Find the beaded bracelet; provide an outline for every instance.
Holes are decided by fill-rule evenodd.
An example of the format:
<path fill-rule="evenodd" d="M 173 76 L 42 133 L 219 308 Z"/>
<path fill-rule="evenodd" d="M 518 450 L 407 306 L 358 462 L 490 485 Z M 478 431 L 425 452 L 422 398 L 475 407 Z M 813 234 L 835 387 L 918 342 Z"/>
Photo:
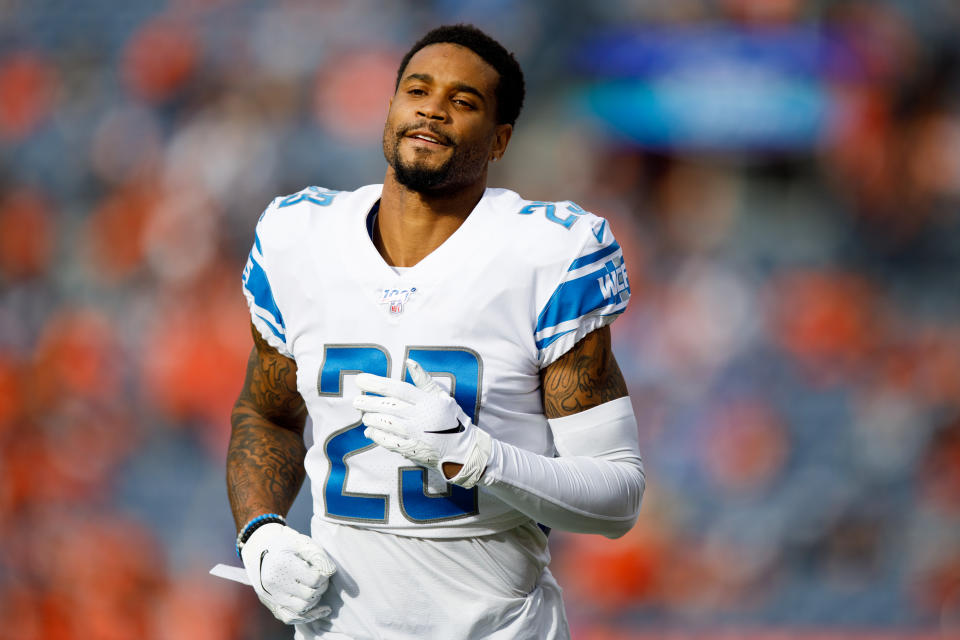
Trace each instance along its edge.
<path fill-rule="evenodd" d="M 284 517 L 275 513 L 268 513 L 257 516 L 249 521 L 243 526 L 238 534 L 236 541 L 236 549 L 238 556 L 242 558 L 241 551 L 243 547 L 252 535 L 256 529 L 266 524 L 273 523 L 286 524 Z"/>

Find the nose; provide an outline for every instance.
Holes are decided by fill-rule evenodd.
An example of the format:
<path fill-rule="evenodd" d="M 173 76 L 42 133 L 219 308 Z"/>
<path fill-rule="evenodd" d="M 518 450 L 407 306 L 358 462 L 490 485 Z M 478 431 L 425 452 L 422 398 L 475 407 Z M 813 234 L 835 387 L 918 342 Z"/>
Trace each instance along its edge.
<path fill-rule="evenodd" d="M 417 114 L 422 117 L 432 120 L 446 121 L 447 114 L 441 103 L 441 97 L 433 97 L 418 104 Z"/>

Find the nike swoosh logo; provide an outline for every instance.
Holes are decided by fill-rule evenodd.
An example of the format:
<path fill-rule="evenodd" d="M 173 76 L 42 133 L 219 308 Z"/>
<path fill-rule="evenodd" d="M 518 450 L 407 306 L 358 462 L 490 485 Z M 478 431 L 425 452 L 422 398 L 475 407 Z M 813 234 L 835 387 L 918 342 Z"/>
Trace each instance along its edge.
<path fill-rule="evenodd" d="M 464 425 L 458 420 L 457 426 L 448 429 L 435 431 L 424 431 L 424 433 L 439 434 L 443 435 L 459 433 L 465 431 Z"/>
<path fill-rule="evenodd" d="M 262 570 L 264 558 L 268 554 L 269 550 L 266 549 L 261 552 L 260 559 L 260 573 L 262 576 Z M 270 593 L 263 584 L 261 579 L 261 587 L 265 593 L 270 594 Z"/>

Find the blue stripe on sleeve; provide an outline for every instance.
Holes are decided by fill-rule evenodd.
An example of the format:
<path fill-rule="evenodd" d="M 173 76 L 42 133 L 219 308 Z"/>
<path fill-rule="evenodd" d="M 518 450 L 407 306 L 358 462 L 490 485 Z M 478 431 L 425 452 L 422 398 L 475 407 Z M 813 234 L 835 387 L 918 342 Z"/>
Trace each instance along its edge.
<path fill-rule="evenodd" d="M 273 318 L 266 318 L 259 314 L 258 315 L 269 324 L 272 324 L 271 328 L 278 337 L 282 337 L 277 327 L 285 328 L 283 318 L 278 308 L 265 272 L 259 263 L 255 260 L 251 254 L 249 263 L 251 267 L 245 272 L 244 285 L 253 297 L 255 304 L 262 309 L 270 314 Z"/>
<path fill-rule="evenodd" d="M 601 268 L 585 276 L 561 283 L 545 306 L 538 318 L 535 333 L 587 314 L 610 304 L 619 303 L 622 299 L 620 293 L 616 293 L 609 298 L 605 297 L 598 280 L 613 272 L 613 264 L 608 262 Z"/>
<path fill-rule="evenodd" d="M 543 339 L 536 341 L 536 345 L 537 349 L 544 349 L 558 339 L 563 336 L 576 330 L 574 329 L 569 329 L 569 330 L 558 332 L 558 333 Z"/>
<path fill-rule="evenodd" d="M 262 249 L 258 234 L 255 234 L 255 238 L 254 239 L 255 245 L 257 252 L 261 254 L 262 256 Z"/>
<path fill-rule="evenodd" d="M 619 250 L 621 246 L 615 241 L 610 245 L 590 254 L 581 257 L 573 261 L 567 271 L 572 271 L 597 261 Z"/>
<path fill-rule="evenodd" d="M 261 314 L 257 313 L 256 316 L 261 319 L 275 336 L 285 344 L 286 344 L 285 338 L 283 334 L 279 333 L 275 326 L 274 322 L 270 319 L 265 317 Z"/>

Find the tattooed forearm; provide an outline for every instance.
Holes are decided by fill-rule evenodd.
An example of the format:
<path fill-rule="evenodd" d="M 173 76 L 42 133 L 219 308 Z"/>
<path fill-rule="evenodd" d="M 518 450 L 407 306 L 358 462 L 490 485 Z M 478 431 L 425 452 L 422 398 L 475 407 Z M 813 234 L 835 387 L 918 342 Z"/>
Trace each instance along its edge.
<path fill-rule="evenodd" d="M 545 416 L 549 418 L 556 418 L 582 411 L 628 394 L 626 384 L 612 352 L 609 327 L 603 327 L 592 332 L 583 338 L 568 352 L 541 372 Z"/>
<path fill-rule="evenodd" d="M 257 515 L 264 513 L 287 513 L 302 484 L 305 474 L 303 464 L 305 448 L 301 435 L 264 424 L 261 417 L 254 415 L 235 415 L 227 461 L 227 483 L 231 507 L 238 530 L 245 523 Z"/>
<path fill-rule="evenodd" d="M 231 415 L 232 430 L 227 459 L 227 485 L 231 507 L 238 529 L 252 517 L 267 512 L 286 514 L 301 486 L 305 475 L 303 464 L 305 449 L 302 435 L 306 414 L 304 403 L 296 388 L 296 365 L 294 361 L 281 355 L 265 343 L 255 328 L 253 332 L 255 345 L 250 355 L 245 384 Z"/>

